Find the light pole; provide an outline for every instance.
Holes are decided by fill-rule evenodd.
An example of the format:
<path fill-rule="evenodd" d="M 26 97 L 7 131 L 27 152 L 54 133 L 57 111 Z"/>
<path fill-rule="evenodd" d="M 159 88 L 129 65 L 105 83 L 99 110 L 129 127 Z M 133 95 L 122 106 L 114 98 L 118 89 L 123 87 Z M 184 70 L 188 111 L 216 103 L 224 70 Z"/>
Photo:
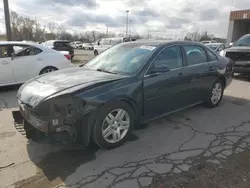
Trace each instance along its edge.
<path fill-rule="evenodd" d="M 133 21 L 129 20 L 130 28 L 129 32 L 129 36 L 131 39 L 132 31 L 132 24 L 131 26 L 132 22 Z"/>
<path fill-rule="evenodd" d="M 126 27 L 126 38 L 128 34 L 128 16 L 129 10 L 126 10 L 127 14 L 127 18 Z"/>
<path fill-rule="evenodd" d="M 6 28 L 6 32 L 7 40 L 10 41 L 11 41 L 11 29 L 10 20 L 9 9 L 8 0 L 3 0 L 4 8 L 5 22 Z"/>

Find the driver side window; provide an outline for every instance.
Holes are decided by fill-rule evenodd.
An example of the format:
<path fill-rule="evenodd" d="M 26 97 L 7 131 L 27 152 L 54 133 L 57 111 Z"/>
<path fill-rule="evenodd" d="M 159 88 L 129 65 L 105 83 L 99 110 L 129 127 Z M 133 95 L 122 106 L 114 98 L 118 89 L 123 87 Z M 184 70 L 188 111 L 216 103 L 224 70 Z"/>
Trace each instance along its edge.
<path fill-rule="evenodd" d="M 175 46 L 171 47 L 168 47 L 166 48 L 162 51 L 158 55 L 155 60 L 153 64 L 154 68 L 155 67 L 162 65 L 166 65 L 168 68 L 173 69 L 179 68 L 183 66 L 183 63 L 181 50 L 180 46 Z"/>

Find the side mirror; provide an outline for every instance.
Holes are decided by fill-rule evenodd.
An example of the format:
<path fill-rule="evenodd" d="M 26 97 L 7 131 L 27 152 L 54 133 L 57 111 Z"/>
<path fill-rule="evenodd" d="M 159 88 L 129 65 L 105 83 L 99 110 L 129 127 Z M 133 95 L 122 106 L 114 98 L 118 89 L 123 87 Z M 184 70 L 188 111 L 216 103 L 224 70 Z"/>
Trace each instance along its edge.
<path fill-rule="evenodd" d="M 150 72 L 150 73 L 154 74 L 161 73 L 169 72 L 171 70 L 168 66 L 164 65 L 160 65 L 153 67 Z"/>
<path fill-rule="evenodd" d="M 232 47 L 233 45 L 233 43 L 231 43 L 230 42 L 229 47 Z"/>

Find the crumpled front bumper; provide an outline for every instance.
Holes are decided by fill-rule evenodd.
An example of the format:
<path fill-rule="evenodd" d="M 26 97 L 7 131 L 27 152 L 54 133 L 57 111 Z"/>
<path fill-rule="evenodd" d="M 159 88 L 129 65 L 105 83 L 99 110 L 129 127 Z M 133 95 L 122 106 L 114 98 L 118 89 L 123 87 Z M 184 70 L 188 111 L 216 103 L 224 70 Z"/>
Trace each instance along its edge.
<path fill-rule="evenodd" d="M 46 122 L 42 121 L 27 113 L 23 112 L 20 110 L 18 111 L 12 111 L 12 115 L 14 120 L 14 124 L 18 131 L 22 133 L 28 139 L 32 139 L 32 140 L 40 143 L 40 142 L 44 143 L 44 141 L 49 141 L 49 143 L 63 143 L 67 142 L 67 143 L 71 142 L 75 142 L 75 140 L 69 132 L 63 130 L 63 129 L 57 132 L 50 132 L 49 129 L 49 124 Z"/>

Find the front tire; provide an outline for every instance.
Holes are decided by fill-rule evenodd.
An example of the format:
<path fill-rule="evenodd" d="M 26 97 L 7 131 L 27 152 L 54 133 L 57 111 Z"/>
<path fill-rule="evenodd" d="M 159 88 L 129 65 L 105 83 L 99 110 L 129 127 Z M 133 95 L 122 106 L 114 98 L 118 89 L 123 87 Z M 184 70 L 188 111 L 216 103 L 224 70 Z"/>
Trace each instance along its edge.
<path fill-rule="evenodd" d="M 205 103 L 207 106 L 213 108 L 213 107 L 217 107 L 220 103 L 223 97 L 224 91 L 225 86 L 224 85 L 221 79 L 217 79 L 213 84 L 209 92 L 209 97 L 208 99 Z"/>
<path fill-rule="evenodd" d="M 97 56 L 98 55 L 98 51 L 96 50 L 94 50 L 94 55 Z"/>
<path fill-rule="evenodd" d="M 97 119 L 93 128 L 92 136 L 93 140 L 100 148 L 109 149 L 117 147 L 125 143 L 130 135 L 132 131 L 133 125 L 134 127 L 135 118 L 134 113 L 132 109 L 127 103 L 120 101 L 115 101 L 111 103 L 102 108 L 99 113 L 99 117 L 97 117 Z"/>

